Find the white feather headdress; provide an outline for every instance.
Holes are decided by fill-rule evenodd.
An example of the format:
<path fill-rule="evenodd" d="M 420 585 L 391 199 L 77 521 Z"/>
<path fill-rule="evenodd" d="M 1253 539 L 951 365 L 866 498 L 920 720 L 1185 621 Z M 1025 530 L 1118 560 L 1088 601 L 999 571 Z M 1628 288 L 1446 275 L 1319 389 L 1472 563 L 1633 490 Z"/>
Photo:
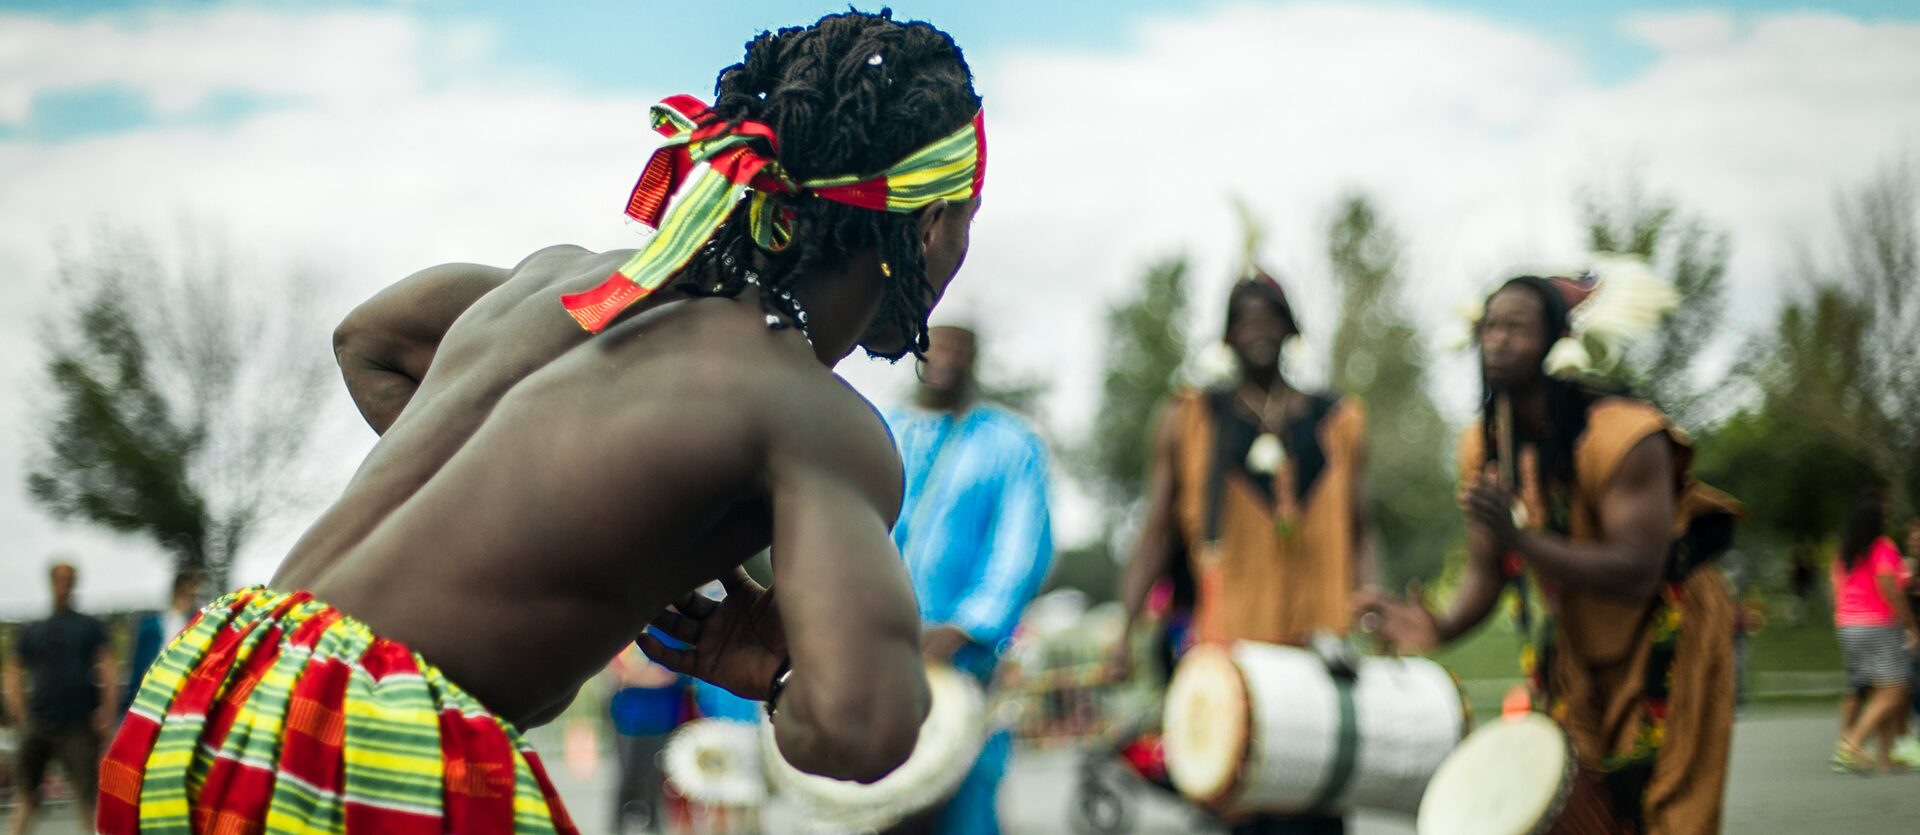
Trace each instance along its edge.
<path fill-rule="evenodd" d="M 1530 274 L 1556 277 L 1547 280 L 1568 304 L 1570 332 L 1560 337 L 1550 349 L 1542 365 L 1550 375 L 1566 379 L 1609 373 L 1618 368 L 1630 346 L 1654 332 L 1664 317 L 1681 299 L 1672 284 L 1655 273 L 1639 256 L 1613 253 L 1594 253 L 1583 271 L 1538 271 Z M 1476 306 L 1469 311 L 1469 333 L 1475 332 L 1484 308 Z"/>

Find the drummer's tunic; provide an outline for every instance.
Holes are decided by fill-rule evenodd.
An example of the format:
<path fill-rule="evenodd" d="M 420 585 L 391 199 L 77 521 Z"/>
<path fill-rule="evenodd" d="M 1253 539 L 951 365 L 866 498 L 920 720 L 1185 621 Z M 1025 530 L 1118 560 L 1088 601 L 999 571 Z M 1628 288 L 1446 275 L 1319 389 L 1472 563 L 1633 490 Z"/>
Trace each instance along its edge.
<path fill-rule="evenodd" d="M 1656 753 L 1642 799 L 1642 814 L 1649 834 L 1719 832 L 1723 790 L 1727 772 L 1733 702 L 1733 608 L 1720 570 L 1703 564 L 1675 578 L 1647 600 L 1628 601 L 1571 588 L 1542 587 L 1554 622 L 1552 646 L 1543 675 L 1553 715 L 1567 728 L 1583 766 L 1597 773 L 1633 755 L 1637 746 L 1652 744 Z M 1710 512 L 1739 512 L 1735 501 L 1690 478 L 1691 447 L 1684 435 L 1650 404 L 1625 398 L 1604 398 L 1590 408 L 1586 430 L 1575 444 L 1575 485 L 1559 515 L 1546 506 L 1534 466 L 1519 467 L 1530 520 L 1537 529 L 1558 515 L 1570 542 L 1589 543 L 1600 540 L 1599 504 L 1625 456 L 1648 436 L 1663 435 L 1672 443 L 1676 492 L 1676 542 L 1694 517 Z M 1663 626 L 1679 625 L 1672 637 L 1667 693 L 1653 714 L 1664 712 L 1664 721 L 1647 722 L 1648 673 Z M 1482 430 L 1477 424 L 1464 433 L 1459 454 L 1463 481 L 1482 471 L 1486 460 Z"/>
<path fill-rule="evenodd" d="M 1357 398 L 1315 396 L 1288 418 L 1282 431 L 1292 478 L 1272 478 L 1249 470 L 1245 461 L 1259 429 L 1234 406 L 1232 391 L 1178 393 L 1167 407 L 1178 433 L 1175 479 L 1176 520 L 1196 581 L 1195 637 L 1206 642 L 1245 640 L 1297 644 L 1319 628 L 1344 633 L 1350 620 L 1354 537 L 1352 495 L 1364 459 L 1365 409 Z M 1290 481 L 1294 487 L 1291 504 L 1278 494 Z"/>

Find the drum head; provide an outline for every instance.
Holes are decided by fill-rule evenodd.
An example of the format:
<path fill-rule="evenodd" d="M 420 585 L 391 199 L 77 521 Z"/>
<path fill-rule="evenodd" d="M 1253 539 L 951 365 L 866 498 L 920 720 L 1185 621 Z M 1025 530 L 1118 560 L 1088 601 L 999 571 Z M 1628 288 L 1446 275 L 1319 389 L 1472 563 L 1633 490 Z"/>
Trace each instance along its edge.
<path fill-rule="evenodd" d="M 928 666 L 927 673 L 932 702 L 910 759 L 880 780 L 869 785 L 801 772 L 785 761 L 773 741 L 771 724 L 763 724 L 765 762 L 776 790 L 799 806 L 801 814 L 813 824 L 858 831 L 884 829 L 945 799 L 958 789 L 982 748 L 986 736 L 985 698 L 975 680 L 946 666 Z"/>
<path fill-rule="evenodd" d="M 1570 787 L 1574 765 L 1568 738 L 1554 721 L 1536 712 L 1517 717 L 1503 718 L 1472 732 L 1442 764 L 1427 787 L 1418 811 L 1416 832 L 1420 835 L 1527 835 L 1555 813 Z"/>
<path fill-rule="evenodd" d="M 717 806 L 750 807 L 762 804 L 767 794 L 767 783 L 757 764 L 760 741 L 754 725 L 726 720 L 705 718 L 686 723 L 670 737 L 660 759 L 666 778 L 681 795 L 693 801 Z"/>
<path fill-rule="evenodd" d="M 1246 682 L 1227 648 L 1203 644 L 1188 653 L 1177 668 L 1166 695 L 1163 718 L 1165 757 L 1169 777 L 1184 796 L 1203 803 L 1220 803 L 1235 789 L 1247 754 L 1251 729 Z"/>

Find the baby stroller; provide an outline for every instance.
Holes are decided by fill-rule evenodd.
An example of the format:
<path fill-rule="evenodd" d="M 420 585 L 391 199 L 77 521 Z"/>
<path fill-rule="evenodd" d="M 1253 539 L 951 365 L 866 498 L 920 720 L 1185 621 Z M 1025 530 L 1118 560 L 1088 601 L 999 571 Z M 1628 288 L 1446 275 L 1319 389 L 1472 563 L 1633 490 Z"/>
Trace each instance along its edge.
<path fill-rule="evenodd" d="M 1086 835 L 1115 835 L 1132 830 L 1138 798 L 1158 794 L 1184 804 L 1167 773 L 1160 729 L 1161 705 L 1157 702 L 1129 720 L 1114 722 L 1107 733 L 1095 739 L 1087 748 L 1080 763 L 1072 819 L 1075 830 Z M 1190 620 L 1188 612 L 1169 606 L 1172 610 L 1158 644 L 1159 688 L 1164 693 L 1178 652 L 1189 642 Z M 1217 822 L 1204 810 L 1189 807 L 1194 817 L 1189 831 L 1209 831 L 1217 828 Z"/>
<path fill-rule="evenodd" d="M 1115 725 L 1111 732 L 1088 747 L 1079 764 L 1073 819 L 1076 831 L 1090 835 L 1113 835 L 1130 831 L 1134 814 L 1132 806 L 1143 787 L 1175 795 L 1174 787 L 1167 775 L 1154 710 L 1132 721 Z"/>

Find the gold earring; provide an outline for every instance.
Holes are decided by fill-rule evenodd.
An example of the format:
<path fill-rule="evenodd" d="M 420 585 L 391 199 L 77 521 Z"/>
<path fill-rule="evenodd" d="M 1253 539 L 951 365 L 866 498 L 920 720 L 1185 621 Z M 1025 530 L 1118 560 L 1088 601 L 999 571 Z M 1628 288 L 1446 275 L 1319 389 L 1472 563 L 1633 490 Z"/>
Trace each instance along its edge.
<path fill-rule="evenodd" d="M 880 263 L 880 269 L 884 277 L 890 278 L 893 273 L 890 265 L 887 261 L 883 260 Z"/>

